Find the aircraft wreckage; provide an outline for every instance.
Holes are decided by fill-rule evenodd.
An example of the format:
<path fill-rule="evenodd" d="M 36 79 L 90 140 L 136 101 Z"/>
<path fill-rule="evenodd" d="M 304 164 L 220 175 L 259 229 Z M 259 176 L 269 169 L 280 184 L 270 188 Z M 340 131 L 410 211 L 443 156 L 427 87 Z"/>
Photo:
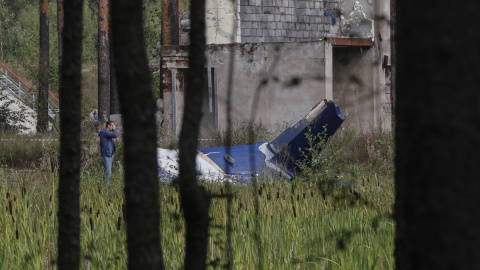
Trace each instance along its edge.
<path fill-rule="evenodd" d="M 199 148 L 196 159 L 197 169 L 201 180 L 222 182 L 227 181 L 242 184 L 250 183 L 254 175 L 256 177 L 275 174 L 288 179 L 292 178 L 295 173 L 300 171 L 299 163 L 308 162 L 307 149 L 313 144 L 317 144 L 328 141 L 341 126 L 345 119 L 334 102 L 324 99 L 313 107 L 311 111 L 299 121 L 292 125 L 270 142 L 259 142 L 248 145 L 226 146 Z M 178 177 L 179 172 L 178 159 L 178 150 L 158 148 L 157 155 L 160 180 L 169 181 Z M 308 141 L 307 134 L 312 134 L 313 141 Z"/>

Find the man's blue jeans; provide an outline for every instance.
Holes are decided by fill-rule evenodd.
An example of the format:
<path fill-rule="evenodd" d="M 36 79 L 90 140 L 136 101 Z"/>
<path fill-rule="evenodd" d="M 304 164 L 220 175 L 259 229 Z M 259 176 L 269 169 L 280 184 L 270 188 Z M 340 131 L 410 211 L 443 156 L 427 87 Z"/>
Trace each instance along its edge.
<path fill-rule="evenodd" d="M 113 161 L 113 157 L 109 157 L 106 156 L 102 157 L 102 165 L 104 169 L 105 173 L 104 179 L 107 186 L 109 185 L 109 182 L 111 174 L 111 170 Z"/>

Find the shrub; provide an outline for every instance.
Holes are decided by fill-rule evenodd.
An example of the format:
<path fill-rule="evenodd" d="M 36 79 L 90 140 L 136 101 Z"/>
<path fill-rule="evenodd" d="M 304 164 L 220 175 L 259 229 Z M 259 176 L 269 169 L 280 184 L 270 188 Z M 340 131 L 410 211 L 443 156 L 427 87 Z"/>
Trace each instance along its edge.
<path fill-rule="evenodd" d="M 361 184 L 371 178 L 381 176 L 385 178 L 393 179 L 394 165 L 394 134 L 391 132 L 385 132 L 380 129 L 372 129 L 371 131 L 359 133 L 353 130 L 338 130 L 336 134 L 327 143 L 323 140 L 316 144 L 310 143 L 310 148 L 305 150 L 305 154 L 312 158 L 297 165 L 302 168 L 302 174 L 298 176 L 303 181 L 314 182 L 316 183 L 340 179 L 355 184 Z M 308 134 L 307 138 L 309 142 L 313 142 L 316 135 Z M 318 152 L 322 149 L 321 154 Z"/>
<path fill-rule="evenodd" d="M 27 130 L 26 124 L 26 113 L 20 109 L 14 109 L 15 101 L 7 97 L 7 95 L 4 91 L 0 91 L 0 132 L 6 132 L 6 131 L 15 133 L 16 132 L 23 132 Z"/>

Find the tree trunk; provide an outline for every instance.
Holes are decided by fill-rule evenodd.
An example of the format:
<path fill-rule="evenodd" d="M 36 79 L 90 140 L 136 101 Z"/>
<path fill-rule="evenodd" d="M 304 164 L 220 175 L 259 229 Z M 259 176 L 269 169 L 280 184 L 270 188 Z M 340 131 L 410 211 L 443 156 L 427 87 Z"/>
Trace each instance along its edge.
<path fill-rule="evenodd" d="M 396 35 L 397 68 L 396 119 L 396 189 L 395 216 L 397 224 L 395 245 L 396 269 L 477 269 L 480 264 L 480 217 L 477 212 L 480 201 L 480 165 L 480 138 L 477 133 L 480 122 L 480 93 L 478 86 L 480 55 L 478 45 L 480 41 L 478 13 L 480 2 L 472 0 L 464 1 L 460 4 L 453 2 L 444 2 L 433 5 L 427 2 L 408 0 L 397 2 Z M 438 14 L 461 14 L 463 28 Z"/>
<path fill-rule="evenodd" d="M 58 63 L 60 64 L 62 63 L 63 49 L 63 44 L 62 42 L 63 38 L 64 18 L 64 0 L 57 0 L 57 23 L 58 43 Z M 61 66 L 60 69 L 58 70 L 61 70 Z"/>
<path fill-rule="evenodd" d="M 105 122 L 109 120 L 110 112 L 110 68 L 109 45 L 109 0 L 98 0 L 98 118 L 100 127 L 104 126 Z"/>
<path fill-rule="evenodd" d="M 59 196 L 58 217 L 59 228 L 58 235 L 58 269 L 80 269 L 80 263 L 80 195 L 79 191 L 81 156 L 81 144 L 80 140 L 81 126 L 81 64 L 82 40 L 83 0 L 67 0 L 64 5 L 65 17 L 65 23 L 63 39 L 64 54 L 60 78 L 60 87 L 59 91 L 60 101 L 60 127 L 61 131 L 60 136 L 60 144 Z"/>
<path fill-rule="evenodd" d="M 39 76 L 38 80 L 39 84 L 38 91 L 38 99 L 37 122 L 37 132 L 47 132 L 48 128 L 48 109 L 49 65 L 49 7 L 48 0 L 40 0 L 40 48 L 39 71 Z"/>
<path fill-rule="evenodd" d="M 142 24 L 142 1 L 119 0 L 112 3 L 112 13 L 114 66 L 115 66 L 124 130 L 125 184 L 126 217 L 128 256 L 128 264 L 130 269 L 163 269 L 163 261 L 160 240 L 160 223 L 159 186 L 156 154 L 157 144 L 157 134 L 155 116 L 156 108 L 155 101 L 151 87 L 151 78 L 146 55 Z"/>
<path fill-rule="evenodd" d="M 207 86 L 205 67 L 205 0 L 193 0 L 191 3 L 191 22 L 192 28 L 190 32 L 189 68 L 187 77 L 188 81 L 185 93 L 184 104 L 185 104 L 179 144 L 180 145 L 179 162 L 180 173 L 179 176 L 181 200 L 184 211 L 183 211 L 186 224 L 186 253 L 184 261 L 185 265 L 185 269 L 206 269 L 209 220 L 209 199 L 203 187 L 200 187 L 197 182 L 196 159 L 199 132 L 202 113 L 202 102 Z"/>

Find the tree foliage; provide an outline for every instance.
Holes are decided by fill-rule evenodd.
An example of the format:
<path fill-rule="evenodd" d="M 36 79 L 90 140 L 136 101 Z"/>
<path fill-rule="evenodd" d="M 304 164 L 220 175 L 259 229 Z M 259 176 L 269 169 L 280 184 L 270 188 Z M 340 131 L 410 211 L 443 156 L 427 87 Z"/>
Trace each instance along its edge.
<path fill-rule="evenodd" d="M 38 44 L 39 36 L 38 29 L 39 25 L 38 18 L 38 5 L 37 1 L 19 0 L 2 0 L 0 3 L 0 35 L 2 39 L 0 42 L 0 59 L 5 62 L 14 61 L 23 64 L 24 66 L 35 65 L 37 61 L 39 52 Z M 84 61 L 91 62 L 96 62 L 97 56 L 97 18 L 98 6 L 96 0 L 84 1 L 83 7 L 84 35 L 82 47 L 82 57 Z M 161 1 L 157 0 L 145 0 L 144 22 L 146 47 L 148 57 L 152 57 L 152 51 L 160 40 L 161 20 Z M 50 1 L 50 26 L 52 30 L 50 32 L 50 51 L 51 67 L 58 66 L 58 53 L 57 32 L 54 31 L 57 27 L 56 1 Z M 187 1 L 182 1 L 183 7 L 188 7 Z"/>
<path fill-rule="evenodd" d="M 15 101 L 13 99 L 9 99 L 3 91 L 0 94 L 0 132 L 8 131 L 19 132 L 27 130 L 26 123 L 26 112 L 22 110 L 12 110 L 11 105 L 13 105 Z"/>

